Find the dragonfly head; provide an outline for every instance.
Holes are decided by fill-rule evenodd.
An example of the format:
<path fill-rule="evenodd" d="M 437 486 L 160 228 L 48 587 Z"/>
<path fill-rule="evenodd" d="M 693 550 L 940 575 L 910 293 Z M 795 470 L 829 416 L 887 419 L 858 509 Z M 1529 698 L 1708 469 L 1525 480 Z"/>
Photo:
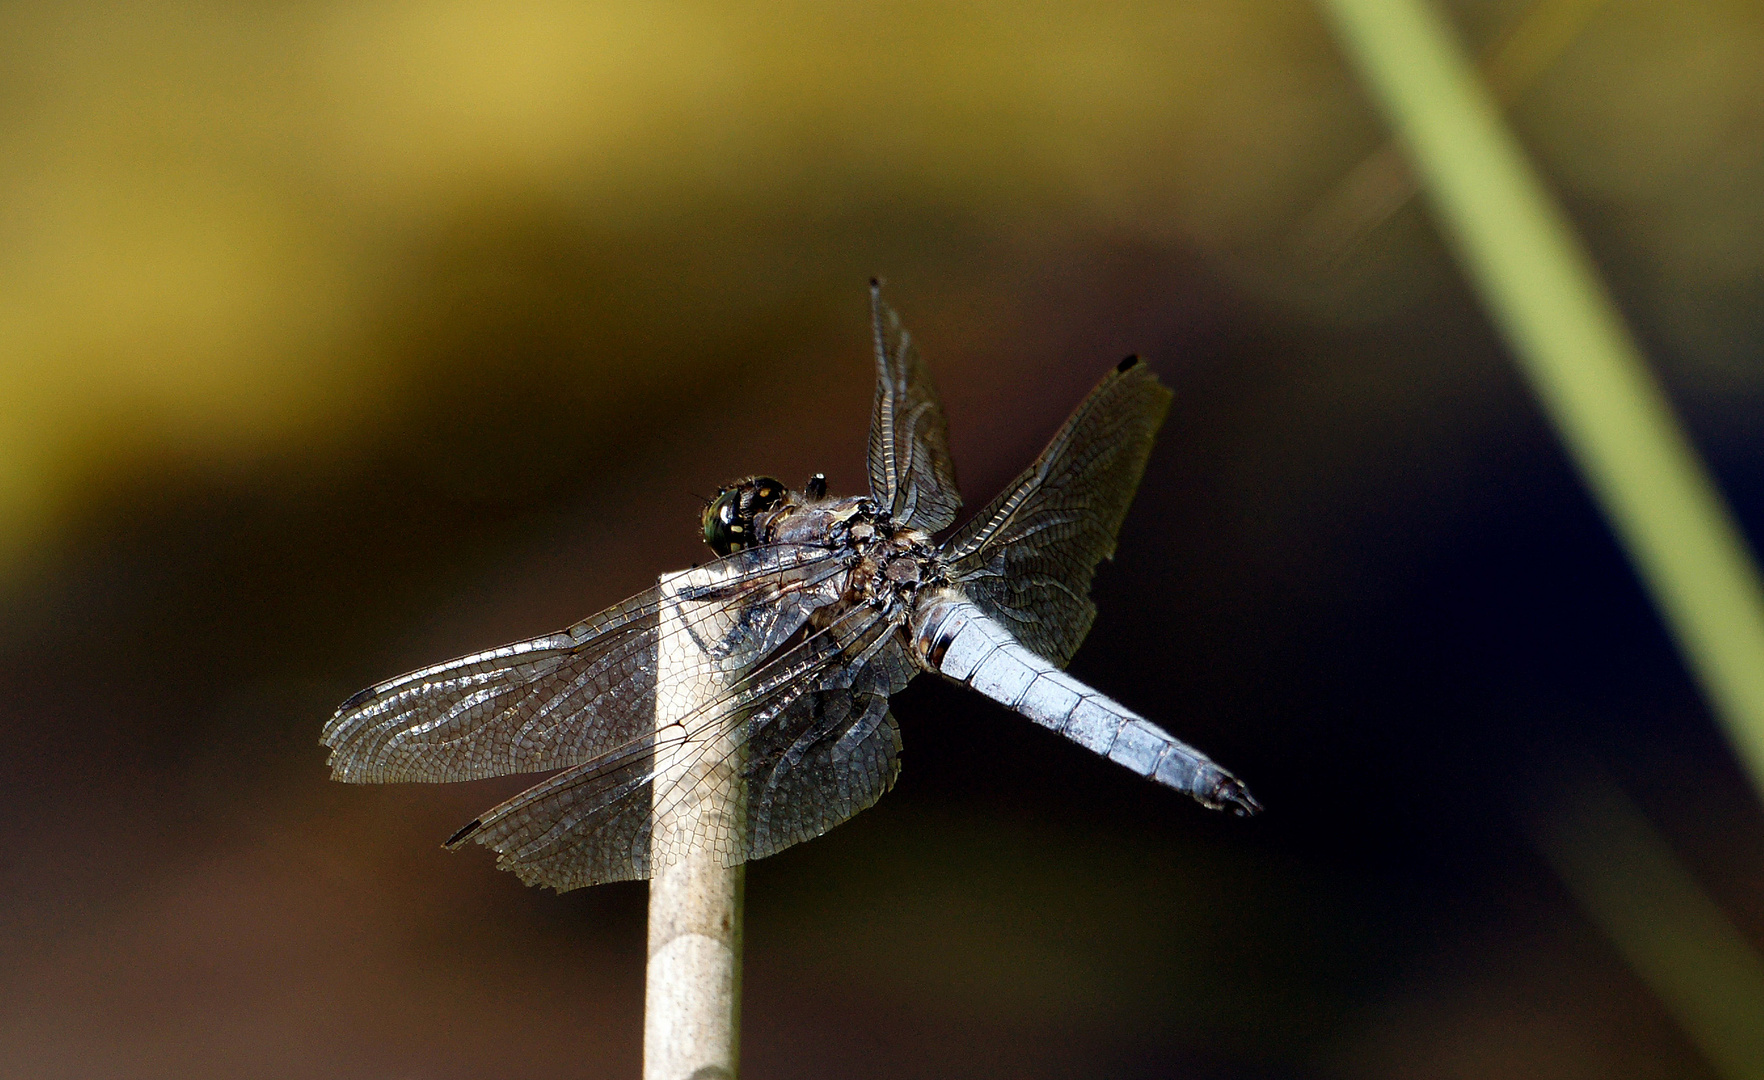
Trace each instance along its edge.
<path fill-rule="evenodd" d="M 786 499 L 786 489 L 781 482 L 771 477 L 759 476 L 743 480 L 719 490 L 718 494 L 706 507 L 702 515 L 703 539 L 720 556 L 725 556 L 755 544 L 755 518 L 760 514 L 776 507 Z"/>

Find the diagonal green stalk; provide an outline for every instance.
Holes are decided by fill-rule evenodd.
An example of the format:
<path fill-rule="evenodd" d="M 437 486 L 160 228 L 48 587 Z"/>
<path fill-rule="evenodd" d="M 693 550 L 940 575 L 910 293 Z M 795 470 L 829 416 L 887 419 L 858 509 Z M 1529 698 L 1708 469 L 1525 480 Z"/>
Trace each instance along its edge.
<path fill-rule="evenodd" d="M 1764 961 L 1674 856 L 1666 840 L 1612 782 L 1594 777 L 1578 787 L 1538 836 L 1539 847 L 1590 916 L 1598 924 L 1724 1080 L 1764 1080 Z"/>
<path fill-rule="evenodd" d="M 1544 187 L 1437 9 L 1424 0 L 1324 0 L 1324 8 L 1351 58 L 1408 148 L 1443 230 L 1621 542 L 1755 786 L 1764 793 L 1764 590 L 1739 529 L 1614 306 L 1588 254 Z"/>

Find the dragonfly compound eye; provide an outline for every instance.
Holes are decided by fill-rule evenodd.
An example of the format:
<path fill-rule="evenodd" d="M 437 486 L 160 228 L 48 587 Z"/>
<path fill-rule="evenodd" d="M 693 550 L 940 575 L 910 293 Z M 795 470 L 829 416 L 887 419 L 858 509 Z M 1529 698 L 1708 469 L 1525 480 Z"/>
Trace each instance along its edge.
<path fill-rule="evenodd" d="M 725 556 L 746 546 L 744 535 L 745 527 L 741 521 L 739 508 L 740 490 L 736 489 L 723 492 L 705 509 L 702 520 L 704 541 L 720 556 Z"/>
<path fill-rule="evenodd" d="M 781 482 L 769 477 L 753 477 L 721 492 L 703 513 L 703 540 L 721 557 L 744 549 L 755 543 L 755 517 L 780 505 L 785 499 L 786 490 Z"/>

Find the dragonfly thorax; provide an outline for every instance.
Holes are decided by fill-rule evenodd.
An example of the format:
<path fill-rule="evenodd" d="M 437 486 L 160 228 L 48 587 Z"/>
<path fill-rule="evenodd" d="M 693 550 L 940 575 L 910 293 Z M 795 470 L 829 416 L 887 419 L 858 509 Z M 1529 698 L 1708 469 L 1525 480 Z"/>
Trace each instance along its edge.
<path fill-rule="evenodd" d="M 903 616 L 921 590 L 943 585 L 948 579 L 948 569 L 928 535 L 917 529 L 895 528 L 885 533 L 864 522 L 852 526 L 852 569 L 847 590 L 849 599 L 879 607 L 900 609 Z"/>
<path fill-rule="evenodd" d="M 821 545 L 839 552 L 849 570 L 842 593 L 843 608 L 861 604 L 905 610 L 919 590 L 948 581 L 948 569 L 929 533 L 894 521 L 868 496 L 818 501 L 806 500 L 792 491 L 777 506 L 756 515 L 752 535 L 756 543 Z"/>

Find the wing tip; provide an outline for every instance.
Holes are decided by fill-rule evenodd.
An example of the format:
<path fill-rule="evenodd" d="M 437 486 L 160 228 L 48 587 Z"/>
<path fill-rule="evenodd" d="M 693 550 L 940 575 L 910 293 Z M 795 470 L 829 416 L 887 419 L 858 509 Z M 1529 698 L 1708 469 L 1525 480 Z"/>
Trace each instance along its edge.
<path fill-rule="evenodd" d="M 483 818 L 478 818 L 458 830 L 447 839 L 442 845 L 443 849 L 453 850 L 474 836 L 484 825 Z"/>
<path fill-rule="evenodd" d="M 1137 354 L 1130 354 L 1116 365 L 1115 369 L 1117 373 L 1125 373 L 1140 365 L 1142 361 Z"/>
<path fill-rule="evenodd" d="M 335 715 L 340 716 L 356 708 L 369 699 L 374 694 L 376 687 L 371 686 L 364 688 L 349 696 L 337 709 Z"/>

